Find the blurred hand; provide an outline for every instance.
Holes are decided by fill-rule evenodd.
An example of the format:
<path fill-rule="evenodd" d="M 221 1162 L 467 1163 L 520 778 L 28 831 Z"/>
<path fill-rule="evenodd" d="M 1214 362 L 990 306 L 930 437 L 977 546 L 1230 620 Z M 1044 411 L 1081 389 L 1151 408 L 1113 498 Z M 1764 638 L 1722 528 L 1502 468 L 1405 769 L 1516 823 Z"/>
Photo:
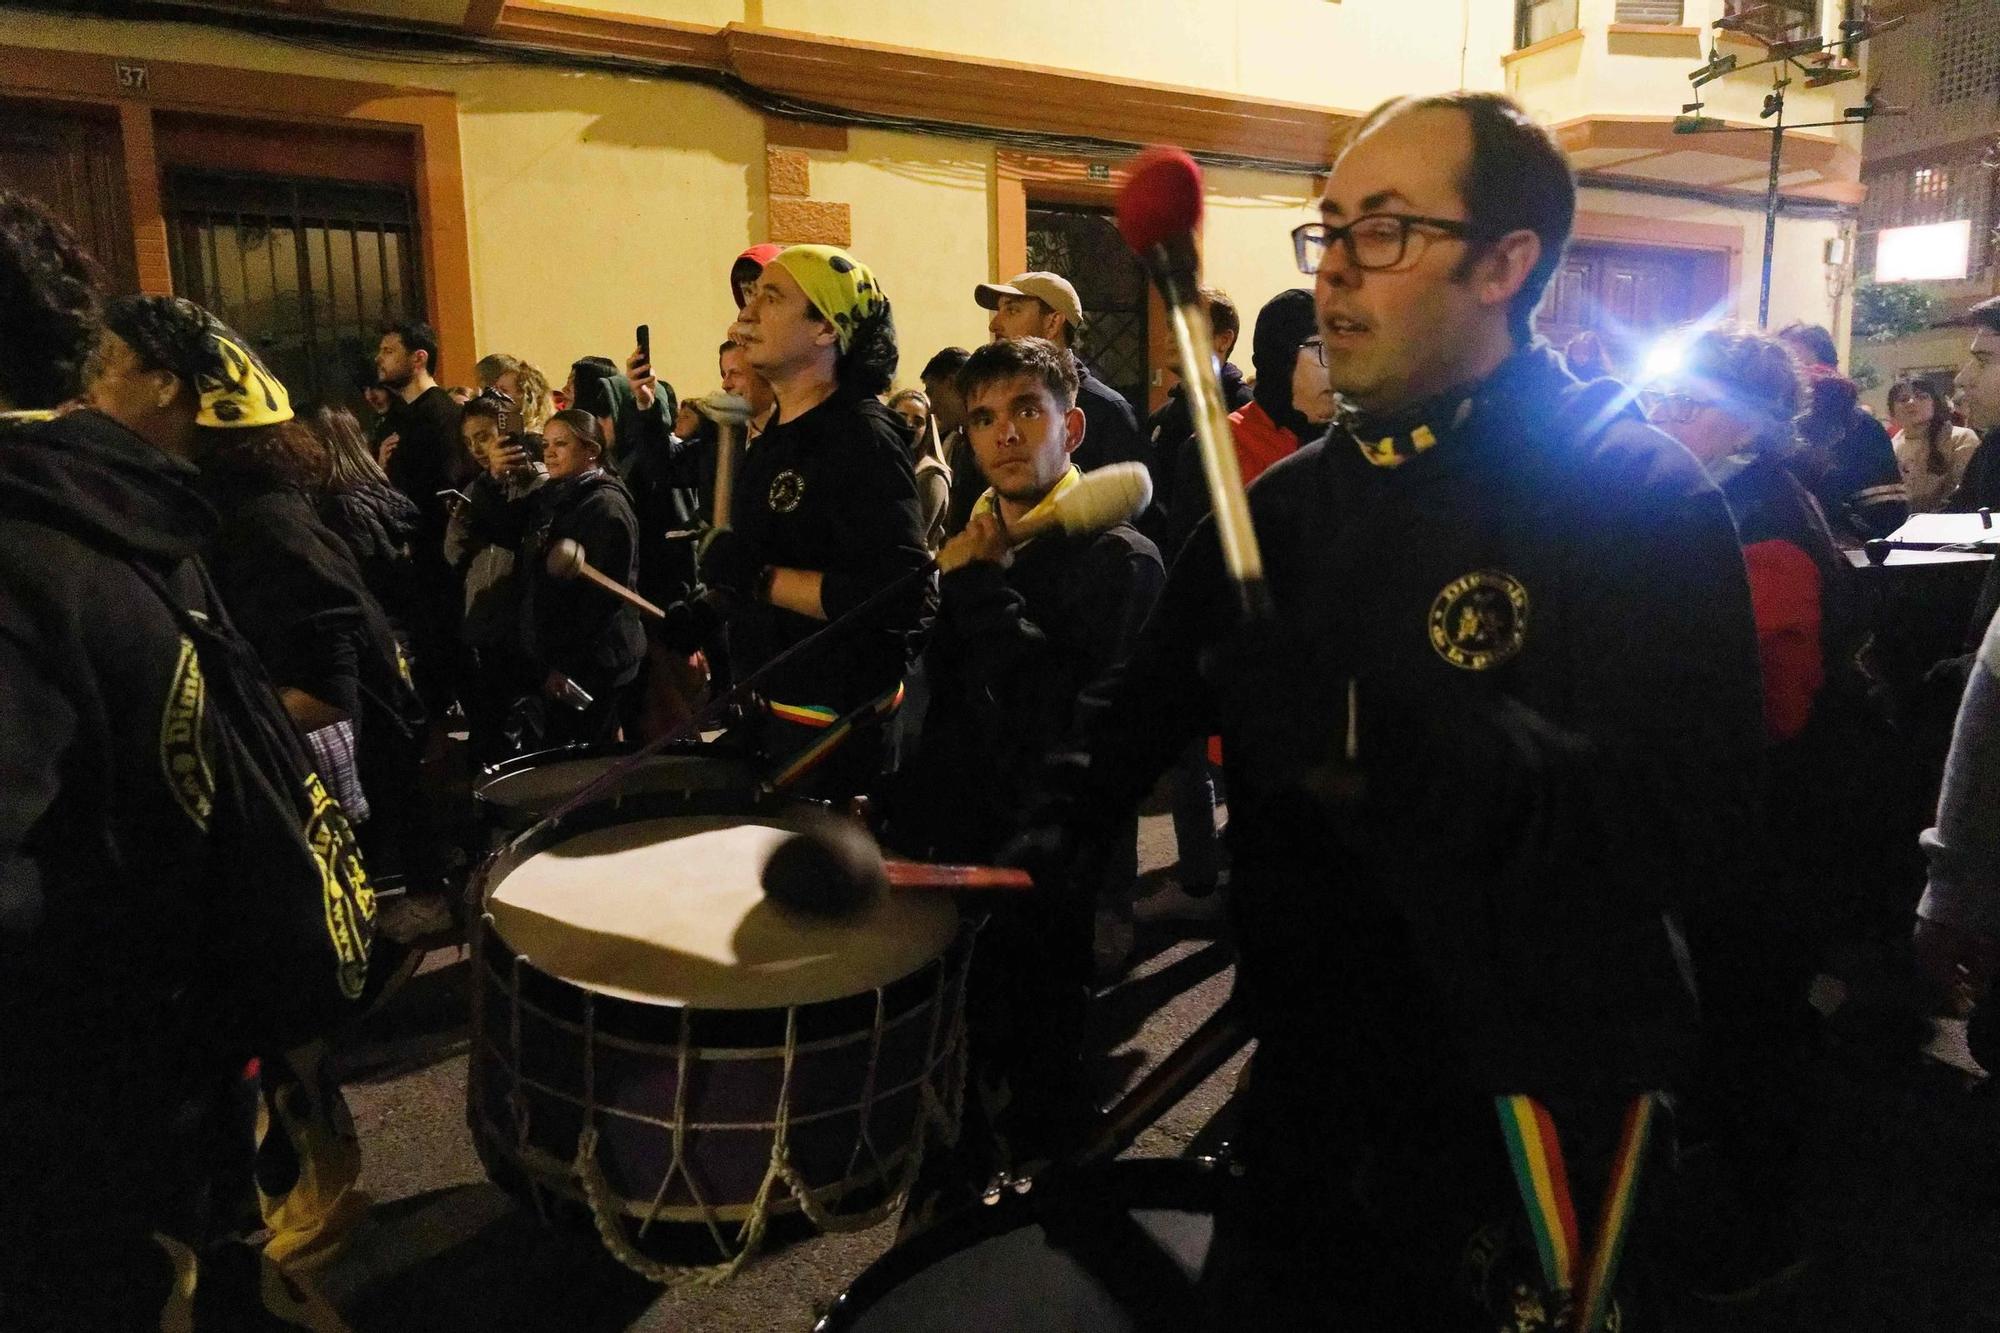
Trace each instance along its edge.
<path fill-rule="evenodd" d="M 524 447 L 517 440 L 503 440 L 489 450 L 487 457 L 488 472 L 496 480 L 503 480 L 510 475 L 527 469 L 530 465 L 530 459 Z"/>
<path fill-rule="evenodd" d="M 980 513 L 973 516 L 964 529 L 945 544 L 937 558 L 938 568 L 944 572 L 950 572 L 977 561 L 985 561 L 1005 567 L 1011 564 L 1013 549 L 1004 528 L 996 517 L 989 513 Z"/>
<path fill-rule="evenodd" d="M 641 411 L 650 410 L 656 398 L 656 381 L 647 358 L 636 346 L 625 365 L 626 376 L 632 387 L 637 404 Z"/>
<path fill-rule="evenodd" d="M 383 438 L 378 447 L 377 462 L 386 469 L 390 461 L 400 444 L 400 433 L 393 433 Z"/>

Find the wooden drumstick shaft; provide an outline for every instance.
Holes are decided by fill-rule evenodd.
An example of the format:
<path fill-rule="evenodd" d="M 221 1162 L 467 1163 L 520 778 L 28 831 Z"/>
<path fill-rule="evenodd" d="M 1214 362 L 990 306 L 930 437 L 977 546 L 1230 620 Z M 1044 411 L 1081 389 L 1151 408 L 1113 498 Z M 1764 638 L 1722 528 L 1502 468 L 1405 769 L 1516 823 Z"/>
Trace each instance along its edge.
<path fill-rule="evenodd" d="M 717 453 L 712 508 L 712 525 L 718 529 L 729 528 L 731 523 L 734 477 L 743 434 L 743 429 L 732 420 L 718 421 Z"/>
<path fill-rule="evenodd" d="M 939 864 L 885 858 L 884 869 L 891 889 L 953 889 L 1022 892 L 1033 890 L 1033 881 L 1027 871 L 1011 867 Z"/>
<path fill-rule="evenodd" d="M 586 562 L 580 566 L 579 573 L 602 588 L 627 602 L 642 612 L 659 619 L 665 619 L 665 613 L 649 600 L 617 581 L 612 579 Z"/>
<path fill-rule="evenodd" d="M 582 546 L 572 539 L 565 538 L 554 543 L 550 548 L 544 562 L 547 572 L 553 577 L 563 580 L 584 577 L 643 612 L 659 619 L 665 619 L 665 613 L 650 601 L 590 565 Z"/>

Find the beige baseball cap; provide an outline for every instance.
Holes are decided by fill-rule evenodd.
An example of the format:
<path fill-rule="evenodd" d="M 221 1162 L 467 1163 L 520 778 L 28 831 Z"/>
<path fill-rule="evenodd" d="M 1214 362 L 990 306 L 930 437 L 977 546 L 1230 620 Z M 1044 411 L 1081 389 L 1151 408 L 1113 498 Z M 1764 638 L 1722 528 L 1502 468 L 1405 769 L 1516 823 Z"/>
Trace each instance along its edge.
<path fill-rule="evenodd" d="M 990 310 L 997 309 L 1003 296 L 1025 296 L 1037 299 L 1067 318 L 1073 328 L 1083 324 L 1083 310 L 1076 290 L 1068 280 L 1053 272 L 1037 271 L 1020 274 L 1003 284 L 980 283 L 975 289 L 975 299 L 979 306 Z"/>

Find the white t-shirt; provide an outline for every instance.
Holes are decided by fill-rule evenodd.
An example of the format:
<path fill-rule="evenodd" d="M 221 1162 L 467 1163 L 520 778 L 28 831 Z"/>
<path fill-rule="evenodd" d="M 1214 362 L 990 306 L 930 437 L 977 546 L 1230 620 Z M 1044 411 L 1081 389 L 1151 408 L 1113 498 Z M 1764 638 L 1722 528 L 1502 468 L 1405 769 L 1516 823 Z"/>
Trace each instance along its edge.
<path fill-rule="evenodd" d="M 1921 436 L 1910 437 L 1900 430 L 1892 436 L 1892 444 L 1902 477 L 1908 490 L 1911 513 L 1937 512 L 1959 484 L 1971 457 L 1980 444 L 1979 436 L 1969 428 L 1955 426 L 1948 429 L 1940 443 L 1947 465 L 1943 474 L 1931 472 L 1927 463 L 1925 441 Z"/>

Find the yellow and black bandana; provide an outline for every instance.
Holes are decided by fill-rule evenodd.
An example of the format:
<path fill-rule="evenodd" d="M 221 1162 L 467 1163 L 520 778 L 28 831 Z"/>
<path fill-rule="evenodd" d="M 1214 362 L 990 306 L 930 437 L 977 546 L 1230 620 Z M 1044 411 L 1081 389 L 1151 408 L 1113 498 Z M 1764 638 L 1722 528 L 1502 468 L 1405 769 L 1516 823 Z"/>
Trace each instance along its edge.
<path fill-rule="evenodd" d="M 887 308 L 888 301 L 868 267 L 845 251 L 831 245 L 790 245 L 768 262 L 782 268 L 796 280 L 813 306 L 835 326 L 839 350 L 846 353 L 860 321 Z"/>
<path fill-rule="evenodd" d="M 1382 418 L 1342 404 L 1339 420 L 1355 441 L 1363 457 L 1375 467 L 1396 468 L 1436 446 L 1464 424 L 1471 412 L 1472 398 L 1468 392 L 1431 400 L 1411 411 Z"/>
<path fill-rule="evenodd" d="M 105 327 L 129 344 L 146 364 L 170 371 L 195 390 L 199 401 L 196 425 L 209 428 L 236 429 L 260 427 L 291 420 L 294 415 L 287 390 L 252 351 L 248 341 L 204 308 L 179 296 L 141 295 L 114 300 L 105 310 Z"/>

